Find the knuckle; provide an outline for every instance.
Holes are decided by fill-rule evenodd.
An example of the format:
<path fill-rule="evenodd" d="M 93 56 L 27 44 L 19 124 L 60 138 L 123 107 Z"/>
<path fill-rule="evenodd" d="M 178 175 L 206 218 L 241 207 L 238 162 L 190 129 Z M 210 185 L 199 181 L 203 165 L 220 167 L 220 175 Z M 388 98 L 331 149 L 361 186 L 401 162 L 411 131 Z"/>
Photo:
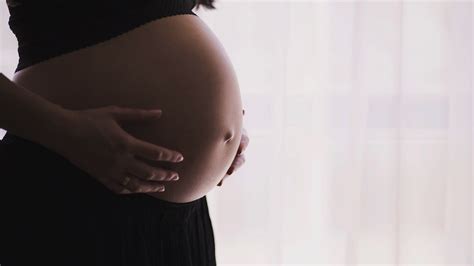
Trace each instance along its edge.
<path fill-rule="evenodd" d="M 156 178 L 156 174 L 153 170 L 152 172 L 149 172 L 148 175 L 147 180 L 154 180 Z"/>

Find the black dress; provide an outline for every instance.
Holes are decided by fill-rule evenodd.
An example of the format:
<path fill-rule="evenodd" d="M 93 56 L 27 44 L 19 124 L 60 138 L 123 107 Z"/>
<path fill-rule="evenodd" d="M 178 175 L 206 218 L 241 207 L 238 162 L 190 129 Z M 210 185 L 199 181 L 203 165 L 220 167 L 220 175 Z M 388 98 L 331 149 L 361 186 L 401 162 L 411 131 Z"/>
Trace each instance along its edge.
<path fill-rule="evenodd" d="M 188 203 L 175 203 L 158 199 L 145 194 L 115 194 L 89 175 L 58 154 L 38 144 L 14 135 L 7 133 L 0 143 L 0 260 L 1 266 L 28 265 L 75 265 L 90 266 L 94 265 L 135 266 L 182 265 L 216 265 L 213 229 L 208 210 L 206 196 Z"/>

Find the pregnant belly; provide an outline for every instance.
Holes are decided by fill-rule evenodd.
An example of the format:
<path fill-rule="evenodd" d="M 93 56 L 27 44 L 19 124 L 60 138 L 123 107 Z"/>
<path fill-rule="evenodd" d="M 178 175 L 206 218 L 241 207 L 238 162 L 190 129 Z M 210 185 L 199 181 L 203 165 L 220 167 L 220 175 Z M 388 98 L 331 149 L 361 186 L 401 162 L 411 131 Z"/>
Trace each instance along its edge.
<path fill-rule="evenodd" d="M 184 161 L 177 163 L 154 161 L 138 158 L 152 165 L 177 171 L 180 176 L 180 181 L 164 182 L 167 191 L 148 194 L 157 198 L 180 203 L 192 201 L 203 196 L 216 186 L 232 163 L 240 142 L 242 123 L 242 104 L 236 76 L 224 49 L 212 32 L 199 17 L 190 15 L 179 15 L 160 19 L 150 22 L 112 39 L 50 59 L 24 69 L 16 73 L 13 79 L 15 83 L 29 89 L 45 98 L 66 108 L 77 110 L 112 105 L 137 108 L 159 108 L 163 110 L 162 117 L 150 123 L 142 124 L 123 124 L 124 129 L 133 136 L 167 148 L 179 151 L 184 155 Z"/>

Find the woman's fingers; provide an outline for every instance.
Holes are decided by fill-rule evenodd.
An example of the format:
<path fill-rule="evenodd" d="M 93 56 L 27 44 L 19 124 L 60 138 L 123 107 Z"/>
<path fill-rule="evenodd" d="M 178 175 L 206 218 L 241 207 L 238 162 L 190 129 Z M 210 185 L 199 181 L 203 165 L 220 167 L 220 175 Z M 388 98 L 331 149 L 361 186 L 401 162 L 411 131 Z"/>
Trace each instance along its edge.
<path fill-rule="evenodd" d="M 132 122 L 136 120 L 143 120 L 156 118 L 160 118 L 162 114 L 162 110 L 160 109 L 156 109 L 148 110 L 128 108 L 115 106 L 110 106 L 108 107 L 110 112 L 117 121 L 127 121 Z"/>
<path fill-rule="evenodd" d="M 133 137 L 130 141 L 130 152 L 146 159 L 160 161 L 179 162 L 184 159 L 181 153 L 159 146 L 150 143 Z"/>
<path fill-rule="evenodd" d="M 240 156 L 239 154 L 233 164 L 234 167 L 237 168 L 238 168 L 245 163 L 245 156 L 244 154 L 240 154 Z"/>
<path fill-rule="evenodd" d="M 141 160 L 133 159 L 127 169 L 127 171 L 139 178 L 143 180 L 152 181 L 175 181 L 179 179 L 178 173 L 174 171 L 169 171 L 161 168 L 153 167 L 145 163 L 140 161 Z"/>
<path fill-rule="evenodd" d="M 245 158 L 244 154 L 239 154 L 234 160 L 230 168 L 228 169 L 227 174 L 230 175 L 237 169 L 241 167 L 245 162 Z"/>
<path fill-rule="evenodd" d="M 120 182 L 120 184 L 131 192 L 134 193 L 142 193 L 157 192 L 161 192 L 165 191 L 165 187 L 164 185 L 154 181 L 148 181 L 142 180 L 130 174 L 126 174 L 122 179 Z"/>
<path fill-rule="evenodd" d="M 165 186 L 157 182 L 151 181 L 147 181 L 141 180 L 130 174 L 126 174 L 120 178 L 111 179 L 103 178 L 99 179 L 99 181 L 112 191 L 117 194 L 145 193 L 156 192 L 161 192 L 165 191 Z"/>
<path fill-rule="evenodd" d="M 247 147 L 249 144 L 249 138 L 247 132 L 245 128 L 242 128 L 242 133 L 240 142 L 237 154 L 240 154 L 245 151 Z"/>

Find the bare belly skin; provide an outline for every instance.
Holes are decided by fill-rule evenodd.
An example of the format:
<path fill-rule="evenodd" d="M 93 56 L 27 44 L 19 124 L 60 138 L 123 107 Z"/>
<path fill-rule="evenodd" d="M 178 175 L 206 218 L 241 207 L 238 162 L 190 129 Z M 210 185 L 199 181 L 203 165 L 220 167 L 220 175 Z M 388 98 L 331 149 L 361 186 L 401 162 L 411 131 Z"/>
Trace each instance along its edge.
<path fill-rule="evenodd" d="M 200 198 L 216 187 L 232 163 L 240 142 L 242 125 L 242 103 L 237 79 L 231 63 L 223 47 L 213 33 L 199 17 L 185 14 L 162 18 L 148 23 L 109 40 L 43 61 L 17 72 L 13 78 L 14 82 L 65 108 L 76 110 L 112 105 L 139 108 L 159 108 L 163 110 L 163 116 L 152 123 L 139 125 L 124 125 L 125 130 L 136 137 L 167 148 L 181 152 L 184 157 L 184 162 L 176 163 L 143 160 L 149 164 L 177 171 L 180 177 L 180 181 L 162 182 L 167 187 L 165 192 L 148 193 L 156 198 L 179 203 L 187 202 Z"/>

